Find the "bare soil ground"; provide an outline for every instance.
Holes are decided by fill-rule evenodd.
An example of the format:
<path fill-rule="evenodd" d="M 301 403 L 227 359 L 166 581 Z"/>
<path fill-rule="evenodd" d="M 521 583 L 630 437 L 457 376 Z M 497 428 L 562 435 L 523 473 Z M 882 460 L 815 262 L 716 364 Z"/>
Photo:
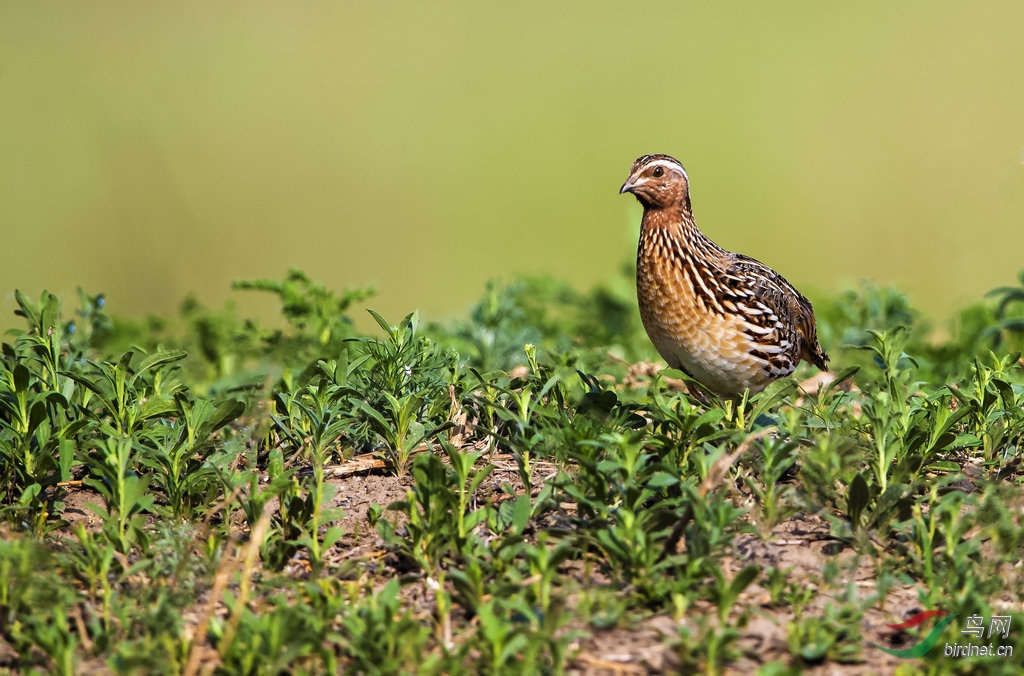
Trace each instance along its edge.
<path fill-rule="evenodd" d="M 851 549 L 832 536 L 827 522 L 819 516 L 803 514 L 781 521 L 764 536 L 747 533 L 736 538 L 734 554 L 723 561 L 729 579 L 751 562 L 763 568 L 788 569 L 789 580 L 814 588 L 814 599 L 804 611 L 805 616 L 824 613 L 825 606 L 851 583 L 865 597 L 875 593 L 875 573 L 868 557 L 857 558 Z M 805 673 L 822 675 L 887 674 L 904 662 L 873 647 L 870 643 L 896 647 L 901 634 L 884 625 L 901 621 L 920 611 L 915 589 L 906 586 L 889 591 L 884 612 L 873 605 L 861 620 L 862 648 L 857 661 L 846 664 L 830 661 L 809 665 L 792 656 L 787 627 L 794 618 L 793 609 L 773 605 L 763 577 L 746 589 L 734 607 L 754 609 L 738 640 L 744 657 L 728 666 L 727 673 L 753 673 L 760 665 L 777 660 L 792 664 Z M 716 611 L 710 603 L 689 608 L 679 623 L 668 614 L 649 615 L 624 626 L 603 629 L 575 620 L 565 629 L 582 635 L 572 648 L 568 674 L 652 674 L 680 672 L 679 658 L 669 643 L 679 635 L 680 626 L 695 626 L 701 617 L 714 618 Z M 392 576 L 403 574 L 366 518 L 370 507 L 404 499 L 413 480 L 384 473 L 377 463 L 357 457 L 353 466 L 334 467 L 334 474 L 347 474 L 330 480 L 339 489 L 333 505 L 346 511 L 340 525 L 346 533 L 329 554 L 330 563 L 371 562 L 381 585 Z M 522 491 L 513 458 L 499 455 L 490 460 L 497 468 L 479 489 L 478 500 L 507 500 L 502 483 Z M 86 488 L 68 494 L 64 518 L 71 524 L 83 521 L 89 529 L 100 527 L 100 520 L 85 503 L 101 504 L 98 496 Z M 413 583 L 406 588 L 403 598 L 419 613 L 429 617 L 435 605 L 427 586 Z M 561 568 L 567 585 L 593 585 L 602 581 L 591 569 L 585 574 L 571 560 Z M 832 588 L 821 588 L 822 571 L 830 564 L 844 571 Z M 196 630 L 206 598 L 199 598 L 187 632 Z M 309 572 L 304 561 L 298 560 L 285 573 L 300 576 Z M 463 630 L 467 621 L 462 616 L 453 618 L 453 637 L 457 642 L 461 623 Z M 89 673 L 107 671 L 102 665 L 80 665 Z M 217 615 L 226 615 L 226 608 L 218 607 Z M 745 497 L 737 491 L 736 499 L 742 501 Z"/>
<path fill-rule="evenodd" d="M 740 536 L 735 543 L 736 553 L 725 561 L 729 579 L 751 562 L 765 568 L 789 569 L 789 579 L 815 587 L 816 597 L 804 614 L 822 613 L 827 603 L 850 582 L 862 597 L 875 593 L 875 572 L 868 557 L 857 559 L 853 551 L 831 535 L 827 521 L 815 515 L 798 515 L 779 523 L 764 537 L 753 533 Z M 678 672 L 678 659 L 668 642 L 679 634 L 679 626 L 668 614 L 652 615 L 628 627 L 598 629 L 580 622 L 571 624 L 566 630 L 579 630 L 587 636 L 579 641 L 569 671 L 575 674 L 649 674 Z M 338 546 L 338 559 L 361 557 L 380 550 L 382 543 L 367 523 L 367 511 L 372 504 L 385 505 L 405 497 L 410 480 L 388 475 L 370 473 L 333 480 L 339 488 L 337 505 L 347 511 L 342 526 L 348 535 Z M 886 627 L 886 623 L 898 622 L 920 611 L 915 588 L 905 587 L 890 591 L 884 613 L 873 606 L 864 616 L 861 628 L 864 644 L 860 662 L 845 664 L 827 662 L 816 665 L 800 664 L 807 674 L 842 674 L 890 673 L 903 661 L 873 647 L 870 643 L 891 646 L 900 633 Z M 776 660 L 789 661 L 792 655 L 787 639 L 787 625 L 794 617 L 791 608 L 772 606 L 768 589 L 754 582 L 736 604 L 737 608 L 752 607 L 756 608 L 739 641 L 746 656 L 728 668 L 733 673 L 753 672 L 762 664 Z M 503 498 L 501 483 L 522 489 L 513 458 L 497 456 L 492 459 L 497 468 L 477 493 L 483 501 Z M 836 588 L 819 588 L 823 569 L 831 563 L 846 571 Z M 570 562 L 560 571 L 581 585 L 595 583 L 593 570 L 585 580 L 581 571 Z M 700 613 L 714 618 L 715 610 L 711 605 L 689 609 L 684 624 Z M 422 599 L 425 612 L 434 604 L 427 599 Z"/>

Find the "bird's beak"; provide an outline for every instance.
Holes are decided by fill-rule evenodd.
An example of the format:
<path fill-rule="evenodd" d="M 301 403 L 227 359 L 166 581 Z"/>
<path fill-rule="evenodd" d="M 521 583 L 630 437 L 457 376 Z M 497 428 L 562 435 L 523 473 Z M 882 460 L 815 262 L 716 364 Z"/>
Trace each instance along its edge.
<path fill-rule="evenodd" d="M 632 192 L 636 185 L 635 177 L 631 176 L 620 188 L 619 194 L 623 194 L 628 192 Z"/>

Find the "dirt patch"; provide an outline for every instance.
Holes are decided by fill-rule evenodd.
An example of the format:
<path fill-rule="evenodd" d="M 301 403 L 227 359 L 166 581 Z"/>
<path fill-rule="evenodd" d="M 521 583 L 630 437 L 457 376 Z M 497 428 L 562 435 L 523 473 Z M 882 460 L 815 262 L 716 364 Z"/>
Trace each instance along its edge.
<path fill-rule="evenodd" d="M 889 590 L 883 608 L 869 602 L 857 625 L 861 650 L 845 664 L 832 659 L 815 662 L 795 657 L 802 645 L 791 633 L 791 623 L 802 618 L 816 621 L 847 599 L 865 600 L 876 594 L 876 576 L 871 557 L 859 555 L 831 532 L 829 523 L 818 515 L 802 514 L 777 523 L 766 535 L 744 534 L 735 538 L 733 554 L 722 559 L 722 570 L 729 579 L 749 564 L 758 564 L 762 572 L 757 582 L 749 586 L 734 606 L 734 612 L 752 609 L 735 642 L 743 656 L 727 666 L 726 673 L 752 673 L 764 664 L 777 660 L 812 674 L 888 673 L 904 662 L 873 647 L 871 643 L 896 647 L 902 635 L 884 625 L 901 621 L 919 611 L 916 588 L 904 587 Z M 571 647 L 567 672 L 573 674 L 638 674 L 679 673 L 689 669 L 682 636 L 699 637 L 702 626 L 717 624 L 716 609 L 708 602 L 697 602 L 676 618 L 665 612 L 619 622 L 606 629 L 581 620 L 572 620 L 564 630 L 579 635 Z M 384 545 L 367 518 L 372 505 L 387 506 L 406 497 L 414 481 L 410 474 L 398 477 L 377 468 L 327 480 L 338 490 L 329 506 L 345 511 L 339 525 L 345 532 L 326 557 L 330 565 L 369 561 L 377 581 L 403 572 L 395 570 Z M 511 498 L 525 490 L 514 458 L 497 453 L 485 459 L 496 467 L 477 490 L 476 500 L 493 504 Z M 71 489 L 66 495 L 64 517 L 71 526 L 83 522 L 89 530 L 100 528 L 101 520 L 88 506 L 89 502 L 103 508 L 102 498 L 86 487 Z M 783 572 L 786 583 L 810 590 L 806 605 L 798 610 L 775 603 L 765 575 L 773 568 Z M 586 589 L 613 583 L 592 567 L 570 559 L 559 568 L 568 583 Z M 427 580 L 403 588 L 402 600 L 420 616 L 429 617 L 436 606 Z M 455 607 L 452 617 L 454 636 L 472 629 L 472 614 Z M 556 471 L 555 466 L 538 461 L 534 469 L 535 493 Z M 575 506 L 567 504 L 549 515 L 549 520 L 568 522 Z M 298 560 L 285 573 L 303 577 L 310 569 Z M 567 602 L 571 608 L 581 601 L 571 595 Z M 400 526 L 397 513 L 389 513 L 387 517 Z M 218 616 L 225 613 L 218 603 Z"/>
<path fill-rule="evenodd" d="M 338 524 L 346 534 L 361 534 L 367 531 L 367 518 L 370 507 L 376 504 L 385 508 L 393 502 L 405 499 L 407 490 L 412 486 L 412 478 L 407 475 L 402 477 L 369 474 L 364 476 L 351 476 L 346 478 L 330 480 L 328 483 L 338 487 L 338 492 L 330 506 L 344 509 L 345 515 Z"/>
<path fill-rule="evenodd" d="M 871 561 L 864 557 L 859 562 L 850 549 L 840 544 L 831 534 L 827 523 L 817 516 L 799 516 L 780 522 L 764 540 L 755 534 L 737 537 L 736 556 L 722 561 L 726 574 L 731 577 L 748 564 L 787 570 L 787 580 L 794 584 L 809 585 L 814 591 L 813 599 L 802 611 L 803 617 L 825 616 L 827 605 L 840 603 L 838 597 L 848 585 L 853 585 L 859 598 L 870 597 L 875 591 L 875 576 Z M 587 629 L 590 635 L 579 642 L 579 651 L 574 660 L 572 674 L 640 674 L 676 672 L 684 668 L 673 644 L 677 643 L 681 632 L 697 633 L 701 621 L 715 622 L 715 607 L 702 603 L 690 608 L 678 622 L 666 614 L 655 615 L 632 627 L 607 630 Z M 752 673 L 763 664 L 777 660 L 787 663 L 794 661 L 788 626 L 796 617 L 792 608 L 773 606 L 769 589 L 755 582 L 741 596 L 734 608 L 754 608 L 753 614 L 740 632 L 738 643 L 743 652 L 743 658 L 727 666 L 727 673 Z M 830 660 L 817 664 L 795 658 L 795 663 L 808 674 L 845 675 L 892 672 L 903 661 L 871 646 L 871 642 L 890 647 L 900 634 L 884 625 L 900 621 L 918 612 L 916 590 L 910 586 L 888 591 L 885 613 L 872 606 L 860 621 L 863 643 L 861 655 L 846 665 Z M 821 578 L 828 565 L 837 566 L 841 573 L 832 585 L 824 586 Z"/>
<path fill-rule="evenodd" d="M 811 600 L 799 611 L 804 618 L 825 617 L 829 606 L 837 606 L 852 587 L 856 599 L 865 599 L 876 593 L 875 574 L 871 557 L 858 556 L 848 545 L 832 535 L 828 522 L 819 516 L 803 514 L 781 521 L 765 536 L 746 534 L 736 537 L 734 555 L 723 559 L 723 570 L 729 578 L 751 563 L 762 567 L 762 576 L 743 593 L 734 608 L 754 608 L 737 641 L 744 657 L 728 666 L 727 673 L 746 673 L 775 660 L 794 664 L 808 673 L 845 675 L 892 672 L 902 661 L 874 648 L 870 643 L 896 647 L 901 634 L 886 627 L 886 623 L 899 622 L 918 611 L 916 590 L 912 586 L 889 590 L 883 611 L 872 605 L 859 621 L 862 649 L 848 664 L 829 659 L 818 663 L 796 659 L 789 625 L 798 618 L 793 608 L 774 605 L 763 573 L 772 568 L 784 571 L 787 583 L 811 589 Z M 655 614 L 629 625 L 603 629 L 581 622 L 571 622 L 565 630 L 579 633 L 567 671 L 574 674 L 639 674 L 672 673 L 684 668 L 677 647 L 681 633 L 697 634 L 701 622 L 717 622 L 715 607 L 703 601 L 688 609 L 678 621 L 667 614 Z M 333 505 L 346 510 L 341 525 L 347 535 L 337 545 L 330 559 L 359 557 L 384 546 L 367 522 L 368 508 L 405 499 L 413 478 L 374 473 L 331 480 L 339 489 Z M 477 492 L 478 500 L 501 501 L 524 489 L 513 458 L 497 454 L 489 460 L 496 468 Z M 585 580 L 578 562 L 567 561 L 559 572 L 588 586 L 609 584 L 608 578 L 590 569 Z M 428 611 L 433 605 L 424 585 L 413 584 L 402 595 L 410 605 Z M 539 463 L 535 470 L 537 477 L 554 476 L 555 467 Z M 465 625 L 465 618 L 458 612 L 457 624 Z"/>
<path fill-rule="evenodd" d="M 96 532 L 102 528 L 102 520 L 90 506 L 91 505 L 98 509 L 100 513 L 107 513 L 106 507 L 101 496 L 88 487 L 76 486 L 68 488 L 68 492 L 63 497 L 65 508 L 60 516 L 72 526 L 83 523 L 87 531 Z"/>

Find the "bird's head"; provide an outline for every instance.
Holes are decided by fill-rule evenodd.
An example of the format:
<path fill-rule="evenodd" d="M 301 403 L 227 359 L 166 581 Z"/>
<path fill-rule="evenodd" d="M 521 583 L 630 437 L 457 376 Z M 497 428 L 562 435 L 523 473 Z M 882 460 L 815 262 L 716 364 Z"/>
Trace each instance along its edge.
<path fill-rule="evenodd" d="M 681 206 L 685 211 L 690 212 L 690 203 L 687 173 L 679 161 L 670 156 L 662 154 L 653 154 L 640 157 L 632 165 L 628 179 L 621 187 L 620 194 L 629 192 L 633 194 L 646 209 L 664 209 L 677 205 Z"/>

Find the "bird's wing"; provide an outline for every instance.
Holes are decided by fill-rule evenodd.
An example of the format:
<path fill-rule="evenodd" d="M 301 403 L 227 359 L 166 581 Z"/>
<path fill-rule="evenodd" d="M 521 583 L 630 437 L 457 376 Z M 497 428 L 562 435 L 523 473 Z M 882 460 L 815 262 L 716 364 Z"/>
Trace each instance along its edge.
<path fill-rule="evenodd" d="M 751 311 L 744 313 L 751 325 L 752 336 L 765 344 L 778 346 L 779 350 L 773 357 L 780 362 L 778 366 L 791 372 L 801 357 L 823 369 L 828 358 L 818 344 L 812 304 L 783 277 L 767 266 L 752 258 L 738 254 L 732 254 L 722 272 L 733 282 L 727 286 L 734 288 L 737 296 L 734 302 L 741 303 Z"/>

